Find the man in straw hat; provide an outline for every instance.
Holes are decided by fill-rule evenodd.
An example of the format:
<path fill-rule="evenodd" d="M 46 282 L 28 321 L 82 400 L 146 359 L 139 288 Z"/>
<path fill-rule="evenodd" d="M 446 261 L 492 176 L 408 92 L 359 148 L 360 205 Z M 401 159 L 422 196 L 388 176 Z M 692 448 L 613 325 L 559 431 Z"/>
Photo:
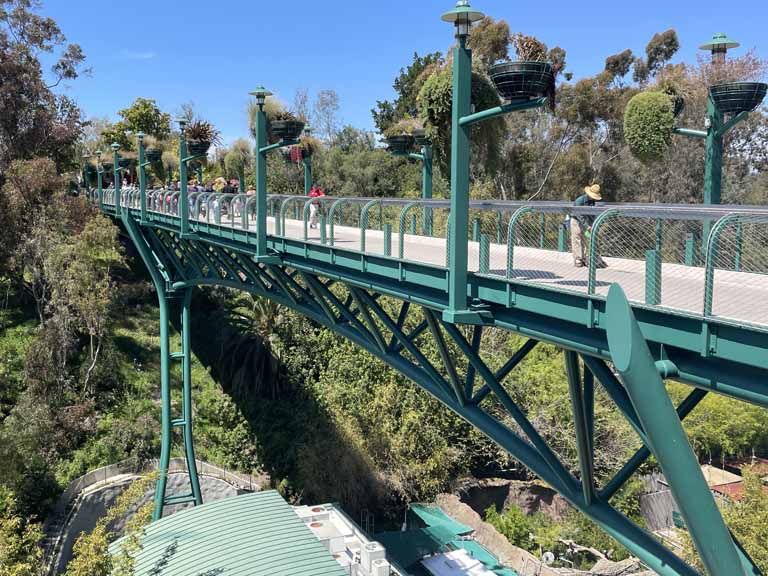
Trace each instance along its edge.
<path fill-rule="evenodd" d="M 588 263 L 588 251 L 592 225 L 594 221 L 594 216 L 586 214 L 578 214 L 572 216 L 570 219 L 572 252 L 574 260 L 574 266 L 579 267 L 585 267 Z M 593 184 L 584 188 L 584 193 L 575 200 L 574 206 L 578 207 L 589 206 L 594 206 L 596 201 L 602 200 L 600 184 Z M 598 268 L 604 268 L 608 266 L 598 254 L 596 264 Z"/>

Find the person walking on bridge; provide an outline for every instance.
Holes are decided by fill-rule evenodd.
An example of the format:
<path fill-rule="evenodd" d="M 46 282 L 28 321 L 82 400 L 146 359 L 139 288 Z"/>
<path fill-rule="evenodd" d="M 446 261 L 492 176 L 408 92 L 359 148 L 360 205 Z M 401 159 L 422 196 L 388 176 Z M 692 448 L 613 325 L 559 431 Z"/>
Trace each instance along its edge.
<path fill-rule="evenodd" d="M 592 226 L 594 222 L 594 216 L 586 214 L 575 214 L 570 217 L 571 239 L 572 252 L 575 267 L 583 267 L 588 265 L 588 258 Z M 587 207 L 594 206 L 596 202 L 602 200 L 600 184 L 593 184 L 584 188 L 584 194 L 580 195 L 574 202 L 574 206 L 579 207 Z M 607 267 L 607 263 L 597 254 L 597 268 L 603 268 Z"/>
<path fill-rule="evenodd" d="M 313 199 L 310 205 L 310 228 L 313 229 L 317 228 L 318 222 L 318 214 L 320 206 L 318 199 L 325 196 L 325 192 L 320 187 L 315 184 L 310 189 L 308 196 Z"/>

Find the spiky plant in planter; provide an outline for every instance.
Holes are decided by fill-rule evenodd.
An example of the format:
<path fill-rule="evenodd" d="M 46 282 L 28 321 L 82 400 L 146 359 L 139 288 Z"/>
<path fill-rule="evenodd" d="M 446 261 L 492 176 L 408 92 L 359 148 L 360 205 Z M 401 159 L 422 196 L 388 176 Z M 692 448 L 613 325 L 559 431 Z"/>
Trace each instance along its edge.
<path fill-rule="evenodd" d="M 386 142 L 390 151 L 398 153 L 403 153 L 407 152 L 413 147 L 416 133 L 423 133 L 423 127 L 420 121 L 407 116 L 386 129 L 383 134 Z"/>
<path fill-rule="evenodd" d="M 196 156 L 206 155 L 212 144 L 221 144 L 220 133 L 210 122 L 200 119 L 194 119 L 185 127 L 185 133 L 187 140 L 187 146 L 190 154 Z"/>
<path fill-rule="evenodd" d="M 496 63 L 489 68 L 489 75 L 499 93 L 503 99 L 509 102 L 522 101 L 547 96 L 550 100 L 550 107 L 554 106 L 555 74 L 546 45 L 534 37 L 518 33 L 511 36 L 511 42 L 517 54 L 517 61 L 504 61 Z"/>
<path fill-rule="evenodd" d="M 305 134 L 301 136 L 299 143 L 296 147 L 301 158 L 306 158 L 310 157 L 320 150 L 321 146 L 321 142 L 316 138 Z"/>
<path fill-rule="evenodd" d="M 304 128 L 305 122 L 291 112 L 285 109 L 275 113 L 273 117 L 270 119 L 269 130 L 271 138 L 274 142 L 297 140 Z"/>

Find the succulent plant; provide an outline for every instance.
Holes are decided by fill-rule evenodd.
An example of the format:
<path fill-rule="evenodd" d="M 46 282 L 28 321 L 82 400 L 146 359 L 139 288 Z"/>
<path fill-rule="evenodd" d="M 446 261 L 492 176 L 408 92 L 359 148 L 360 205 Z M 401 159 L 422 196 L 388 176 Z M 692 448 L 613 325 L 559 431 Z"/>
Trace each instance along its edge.
<path fill-rule="evenodd" d="M 221 144 L 220 133 L 210 122 L 200 119 L 194 119 L 185 127 L 185 134 L 188 141 L 206 142 L 212 144 Z"/>

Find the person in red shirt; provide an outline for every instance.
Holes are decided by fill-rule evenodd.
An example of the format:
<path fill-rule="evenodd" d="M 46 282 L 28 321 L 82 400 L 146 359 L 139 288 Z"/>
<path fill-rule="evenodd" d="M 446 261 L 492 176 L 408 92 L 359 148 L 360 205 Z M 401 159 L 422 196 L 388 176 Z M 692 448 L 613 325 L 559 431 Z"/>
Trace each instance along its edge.
<path fill-rule="evenodd" d="M 318 220 L 319 207 L 320 203 L 315 200 L 310 205 L 310 228 L 314 229 L 317 228 Z M 327 196 L 324 192 L 320 187 L 315 184 L 311 188 L 308 195 L 311 198 L 316 199 Z"/>

